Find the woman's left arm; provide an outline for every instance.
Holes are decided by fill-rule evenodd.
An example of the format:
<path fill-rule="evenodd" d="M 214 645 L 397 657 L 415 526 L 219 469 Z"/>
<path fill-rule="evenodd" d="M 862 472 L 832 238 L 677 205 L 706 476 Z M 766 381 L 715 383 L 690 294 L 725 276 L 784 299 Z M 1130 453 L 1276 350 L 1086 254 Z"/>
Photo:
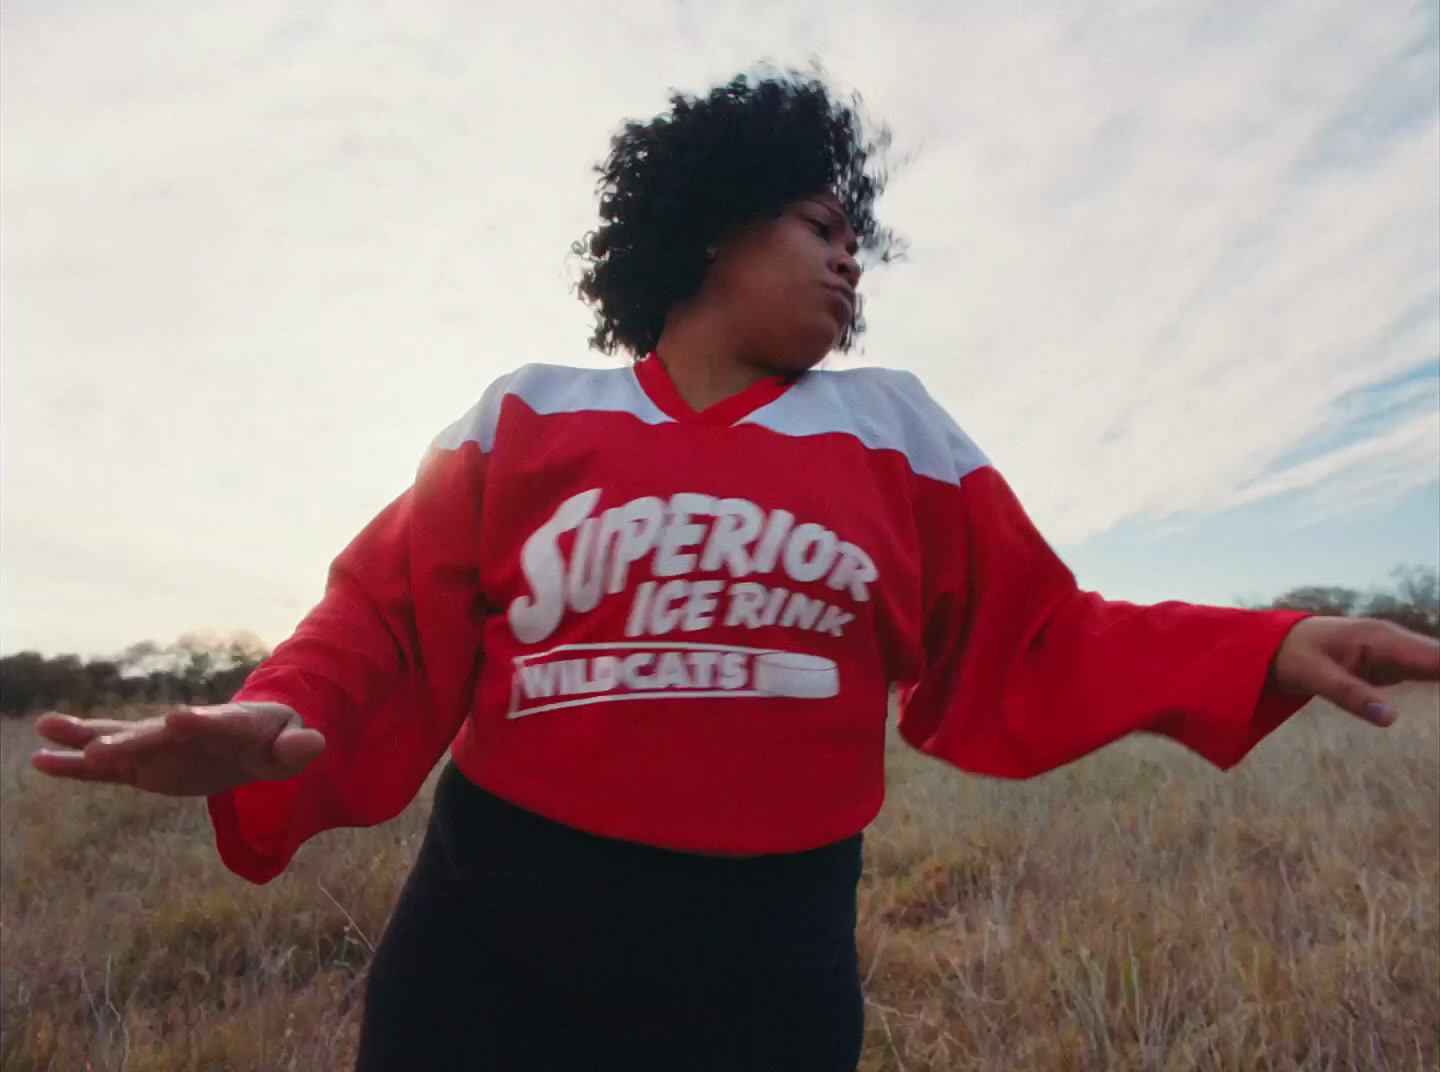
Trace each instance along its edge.
<path fill-rule="evenodd" d="M 1285 610 L 1258 611 L 1174 602 L 1143 605 L 1114 601 L 1080 589 L 1073 575 L 1035 528 L 1006 482 L 987 462 L 954 481 L 918 480 L 916 509 L 924 562 L 922 609 L 925 669 L 901 691 L 900 733 L 915 748 L 967 770 L 1002 777 L 1029 777 L 1068 763 L 1133 732 L 1170 736 L 1223 769 L 1238 763 L 1256 744 L 1317 695 L 1383 726 L 1393 720 L 1382 686 L 1413 679 L 1440 680 L 1440 644 L 1378 620 L 1317 617 Z"/>

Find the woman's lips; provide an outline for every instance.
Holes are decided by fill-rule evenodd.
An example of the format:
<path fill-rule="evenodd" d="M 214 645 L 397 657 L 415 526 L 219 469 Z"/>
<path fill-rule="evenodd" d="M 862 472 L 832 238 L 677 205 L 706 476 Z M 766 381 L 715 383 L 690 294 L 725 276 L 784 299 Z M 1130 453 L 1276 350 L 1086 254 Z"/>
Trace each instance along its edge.
<path fill-rule="evenodd" d="M 824 284 L 825 289 L 829 295 L 833 304 L 839 308 L 843 309 L 844 317 L 847 322 L 854 314 L 854 298 L 853 293 L 850 289 L 840 285 L 832 284 Z"/>

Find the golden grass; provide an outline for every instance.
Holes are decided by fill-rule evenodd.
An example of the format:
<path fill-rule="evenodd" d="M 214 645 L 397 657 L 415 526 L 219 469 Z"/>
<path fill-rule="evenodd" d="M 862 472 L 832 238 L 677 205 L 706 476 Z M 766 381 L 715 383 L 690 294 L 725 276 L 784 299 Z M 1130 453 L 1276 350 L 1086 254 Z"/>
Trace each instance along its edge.
<path fill-rule="evenodd" d="M 950 1072 L 954 1070 L 1404 1070 L 1440 1068 L 1440 725 L 1434 688 L 1396 689 L 1405 718 L 1384 734 L 1315 704 L 1227 776 L 1168 743 L 1137 738 L 1027 784 L 971 779 L 891 741 L 889 802 L 867 834 L 858 939 L 868 1004 L 864 1072 Z M 398 820 L 377 829 L 328 834 L 305 848 L 286 874 L 264 889 L 237 880 L 218 864 L 201 804 L 44 780 L 25 764 L 36 737 L 28 720 L 0 724 L 0 1070 L 347 1070 L 355 1043 L 364 970 L 423 830 L 430 788 Z"/>

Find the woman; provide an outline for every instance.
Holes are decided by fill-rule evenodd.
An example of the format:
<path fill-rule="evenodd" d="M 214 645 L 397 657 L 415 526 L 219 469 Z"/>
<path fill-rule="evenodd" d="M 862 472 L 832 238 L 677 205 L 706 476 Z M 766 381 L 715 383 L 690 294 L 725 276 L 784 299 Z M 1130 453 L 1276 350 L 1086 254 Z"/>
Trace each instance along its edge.
<path fill-rule="evenodd" d="M 1383 623 L 1183 605 L 1132 606 L 1081 592 L 984 456 L 908 373 L 814 368 L 861 333 L 858 252 L 885 260 L 897 243 L 872 215 L 884 179 L 856 113 L 809 77 L 739 80 L 619 133 L 601 170 L 601 227 L 584 241 L 582 294 L 597 310 L 594 347 L 633 354 L 634 366 L 604 371 L 530 364 L 503 378 L 435 443 L 414 483 L 335 560 L 323 600 L 227 706 L 182 710 L 134 724 L 46 716 L 40 732 L 73 751 L 38 752 L 34 766 L 52 775 L 207 797 L 221 858 L 242 877 L 268 882 L 308 837 L 335 826 L 377 824 L 401 811 L 448 747 L 427 835 L 370 971 L 358 1068 L 365 1069 L 853 1071 L 864 1025 L 853 933 L 862 830 L 881 808 L 887 695 L 900 686 L 900 731 L 911 745 L 970 771 L 1020 778 L 1059 766 L 1135 730 L 1167 734 L 1226 768 L 1315 694 L 1382 725 L 1395 718 L 1376 685 L 1440 676 L 1437 645 Z"/>

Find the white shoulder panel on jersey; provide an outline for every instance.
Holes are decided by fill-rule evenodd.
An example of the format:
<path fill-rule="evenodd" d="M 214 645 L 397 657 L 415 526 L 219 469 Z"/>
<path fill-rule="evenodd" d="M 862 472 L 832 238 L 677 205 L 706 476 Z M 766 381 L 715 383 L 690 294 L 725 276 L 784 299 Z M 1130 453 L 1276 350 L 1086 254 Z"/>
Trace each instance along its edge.
<path fill-rule="evenodd" d="M 904 455 L 915 474 L 956 484 L 969 473 L 991 463 L 912 373 L 880 367 L 834 371 L 820 370 L 812 372 L 777 399 L 738 422 L 758 425 L 784 435 L 804 436 L 838 432 L 853 435 L 869 449 L 894 450 Z"/>
<path fill-rule="evenodd" d="M 539 364 L 529 364 L 497 379 L 486 391 L 478 403 L 436 438 L 431 449 L 454 450 L 466 442 L 475 442 L 487 454 L 492 448 L 502 402 L 508 394 L 518 397 L 537 413 L 543 415 L 589 411 L 628 413 L 647 424 L 667 423 L 672 420 L 653 403 L 640 387 L 633 368 L 595 369 Z"/>

